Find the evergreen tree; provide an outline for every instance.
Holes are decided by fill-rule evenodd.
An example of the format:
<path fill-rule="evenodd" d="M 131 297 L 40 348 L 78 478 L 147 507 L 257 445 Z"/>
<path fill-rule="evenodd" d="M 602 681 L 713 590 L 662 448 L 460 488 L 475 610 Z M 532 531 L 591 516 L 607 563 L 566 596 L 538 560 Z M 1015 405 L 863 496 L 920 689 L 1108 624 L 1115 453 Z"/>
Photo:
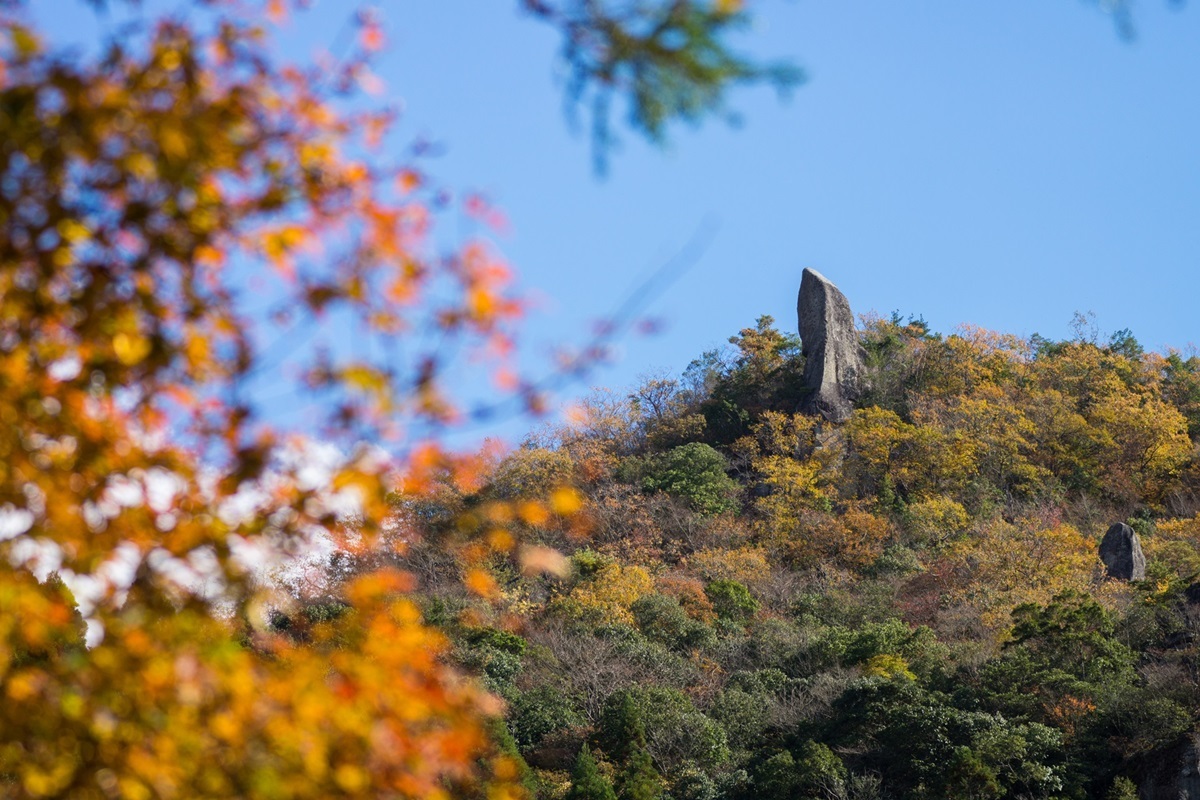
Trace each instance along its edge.
<path fill-rule="evenodd" d="M 621 800 L 657 800 L 663 795 L 663 779 L 654 766 L 647 747 L 645 721 L 640 707 L 632 692 L 624 691 L 613 695 L 609 698 L 599 726 L 601 741 L 606 750 L 613 758 L 624 762 L 624 767 L 618 779 L 617 797 Z"/>
<path fill-rule="evenodd" d="M 1106 796 L 1106 800 L 1138 800 L 1138 796 L 1136 784 L 1131 780 L 1125 777 L 1116 777 Z"/>
<path fill-rule="evenodd" d="M 534 774 L 522 755 L 516 741 L 502 718 L 493 718 L 488 725 L 488 731 L 499 755 L 508 758 L 515 767 L 517 780 L 531 797 L 536 796 L 537 784 Z M 485 766 L 481 761 L 481 769 Z"/>
<path fill-rule="evenodd" d="M 626 761 L 630 758 L 635 746 L 645 746 L 645 726 L 642 714 L 632 694 L 628 690 L 612 695 L 608 700 L 601 719 L 598 732 L 601 745 L 613 760 Z"/>
<path fill-rule="evenodd" d="M 565 800 L 617 800 L 617 796 L 608 780 L 599 773 L 597 764 L 588 747 L 586 742 L 578 754 L 572 774 L 571 788 L 566 796 Z"/>
<path fill-rule="evenodd" d="M 662 778 L 653 765 L 651 757 L 643 741 L 639 740 L 631 743 L 629 757 L 620 777 L 618 799 L 623 800 L 657 800 L 662 797 L 663 789 Z"/>

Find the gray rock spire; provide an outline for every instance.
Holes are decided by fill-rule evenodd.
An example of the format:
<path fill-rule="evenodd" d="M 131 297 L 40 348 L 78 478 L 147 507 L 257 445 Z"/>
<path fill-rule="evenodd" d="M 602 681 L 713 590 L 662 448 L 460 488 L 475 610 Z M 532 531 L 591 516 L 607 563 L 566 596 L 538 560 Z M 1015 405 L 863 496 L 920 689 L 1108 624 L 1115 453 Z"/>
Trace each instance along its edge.
<path fill-rule="evenodd" d="M 833 283 L 814 270 L 806 268 L 803 272 L 797 305 L 802 351 L 806 358 L 803 379 L 808 392 L 800 407 L 802 412 L 822 415 L 830 421 L 843 422 L 853 412 L 853 401 L 859 393 L 865 354 L 857 336 L 853 314 L 846 298 Z"/>
<path fill-rule="evenodd" d="M 1115 523 L 1109 528 L 1100 544 L 1099 554 L 1106 567 L 1107 573 L 1110 577 L 1123 580 L 1141 580 L 1145 578 L 1146 560 L 1136 532 L 1126 523 Z"/>

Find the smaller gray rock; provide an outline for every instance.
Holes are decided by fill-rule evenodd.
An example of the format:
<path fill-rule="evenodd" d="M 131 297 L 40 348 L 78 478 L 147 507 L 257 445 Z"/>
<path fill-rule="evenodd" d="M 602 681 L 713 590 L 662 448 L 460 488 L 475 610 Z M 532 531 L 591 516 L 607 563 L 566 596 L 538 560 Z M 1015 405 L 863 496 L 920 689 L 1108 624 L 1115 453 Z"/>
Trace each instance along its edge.
<path fill-rule="evenodd" d="M 1100 544 L 1099 554 L 1106 567 L 1107 573 L 1112 578 L 1123 580 L 1141 580 L 1145 578 L 1146 561 L 1137 533 L 1126 523 L 1115 523 L 1109 528 Z"/>

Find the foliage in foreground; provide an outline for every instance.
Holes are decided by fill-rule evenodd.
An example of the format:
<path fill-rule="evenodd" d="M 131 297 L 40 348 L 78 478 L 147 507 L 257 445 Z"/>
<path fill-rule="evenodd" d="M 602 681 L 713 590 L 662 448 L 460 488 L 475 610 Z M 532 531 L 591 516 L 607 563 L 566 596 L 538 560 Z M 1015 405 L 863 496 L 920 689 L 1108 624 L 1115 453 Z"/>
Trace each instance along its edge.
<path fill-rule="evenodd" d="M 0 2 L 0 556 L 0 786 L 5 797 L 433 797 L 486 791 L 499 798 L 521 792 L 519 762 L 487 736 L 500 704 L 447 660 L 451 642 L 422 618 L 412 597 L 413 575 L 362 554 L 402 550 L 412 538 L 386 499 L 400 485 L 411 497 L 447 481 L 464 490 L 477 483 L 480 460 L 446 453 L 435 432 L 463 417 L 463 401 L 443 389 L 447 341 L 469 358 L 485 355 L 518 404 L 538 408 L 542 398 L 510 371 L 513 329 L 524 307 L 484 230 L 498 218 L 480 196 L 451 203 L 426 172 L 419 147 L 404 149 L 388 138 L 393 115 L 356 99 L 384 37 L 375 14 L 353 14 L 335 63 L 287 63 L 274 50 L 273 36 L 290 3 L 195 2 L 171 14 L 139 13 L 100 42 L 69 49 L 38 31 L 30 2 Z M 525 520 L 564 520 L 578 502 L 566 491 L 516 508 L 502 503 L 442 549 L 471 561 L 506 553 L 535 571 L 555 566 L 536 550 L 518 553 L 514 533 Z M 280 595 L 256 574 L 316 543 L 333 543 L 356 564 L 326 591 L 292 574 L 296 596 Z M 264 422 L 253 396 L 263 377 L 314 404 L 309 438 L 287 437 Z M 401 357 L 388 346 L 334 351 L 303 343 L 330 319 L 353 330 L 359 343 L 411 341 Z M 460 208 L 478 224 L 470 238 L 450 248 L 435 230 L 442 214 Z M 466 572 L 465 585 L 482 596 L 495 590 L 485 570 Z M 98 12 L 125 16 L 124 3 L 90 3 Z M 93 647 L 83 648 L 79 611 L 87 616 Z M 657 112 L 656 131 L 683 108 Z M 63 580 L 33 581 L 55 569 Z"/>

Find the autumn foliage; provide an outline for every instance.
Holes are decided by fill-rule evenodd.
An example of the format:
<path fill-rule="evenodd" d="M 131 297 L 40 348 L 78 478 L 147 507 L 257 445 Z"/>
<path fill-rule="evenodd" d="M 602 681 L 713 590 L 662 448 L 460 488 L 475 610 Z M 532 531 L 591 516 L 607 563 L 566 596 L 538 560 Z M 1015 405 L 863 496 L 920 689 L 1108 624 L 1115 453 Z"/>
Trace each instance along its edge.
<path fill-rule="evenodd" d="M 350 99 L 377 86 L 370 59 L 387 41 L 374 14 L 351 16 L 352 45 L 322 62 L 289 64 L 277 55 L 273 38 L 290 5 L 197 2 L 194 16 L 151 18 L 92 51 L 70 52 L 39 32 L 27 3 L 0 3 L 0 754 L 0 794 L 24 798 L 582 797 L 671 798 L 1086 797 L 1127 786 L 1180 748 L 1199 723 L 1200 358 L 1145 352 L 1129 332 L 1056 341 L 966 328 L 942 336 L 916 318 L 866 319 L 859 334 L 868 358 L 863 397 L 844 425 L 798 415 L 804 359 L 797 340 L 764 316 L 678 375 L 595 395 L 514 452 L 451 453 L 440 442 L 448 426 L 482 414 L 446 382 L 453 345 L 518 407 L 540 411 L 546 399 L 511 363 L 523 302 L 488 231 L 503 220 L 484 198 L 439 187 L 417 147 L 389 148 L 392 115 Z M 730 55 L 719 35 L 745 18 L 741 3 L 526 3 L 521 8 L 564 33 L 573 100 L 591 102 L 600 152 L 610 144 L 606 117 L 613 92 L 629 92 L 635 126 L 658 140 L 669 122 L 721 110 L 727 83 L 758 79 L 786 86 L 797 74 Z M 1099 534 L 1120 519 L 1140 532 L 1150 559 L 1145 582 L 1108 581 L 1095 553 Z M 272 424 L 251 389 L 264 374 L 317 409 L 303 431 Z M 310 348 L 301 333 L 331 321 L 380 347 Z M 471 218 L 474 235 L 448 246 L 438 224 L 448 212 Z"/>
<path fill-rule="evenodd" d="M 1195 445 L 1189 434 L 1191 359 L 1143 352 L 1127 332 L 1110 341 L 1026 339 L 965 327 L 947 336 L 897 318 L 865 320 L 859 335 L 868 355 L 866 391 L 849 420 L 838 425 L 795 413 L 804 356 L 768 317 L 730 338 L 731 349 L 703 354 L 678 378 L 656 375 L 627 393 L 599 392 L 565 424 L 543 429 L 489 472 L 479 497 L 527 494 L 539 476 L 579 488 L 586 529 L 531 525 L 523 538 L 572 554 L 565 576 L 529 578 L 496 563 L 497 603 L 471 622 L 518 631 L 526 644 L 520 661 L 482 667 L 490 686 L 511 703 L 505 717 L 513 730 L 539 729 L 517 749 L 534 771 L 538 796 L 555 798 L 637 775 L 647 796 L 730 798 L 853 797 L 1083 797 L 1149 774 L 1172 758 L 1197 723 L 1194 638 L 1200 558 Z M 1116 520 L 1128 520 L 1140 534 L 1149 557 L 1148 580 L 1131 584 L 1107 579 L 1098 556 L 1099 537 Z M 426 584 L 438 604 L 474 607 L 451 579 Z M 448 630 L 469 663 L 480 663 L 470 630 L 451 620 Z M 600 778 L 571 771 L 585 746 Z M 650 758 L 623 745 L 642 735 Z"/>
<path fill-rule="evenodd" d="M 449 643 L 421 619 L 408 572 L 362 570 L 336 590 L 353 612 L 312 626 L 302 642 L 271 628 L 269 608 L 286 606 L 254 574 L 276 557 L 325 537 L 359 553 L 380 546 L 401 473 L 406 491 L 419 493 L 432 472 L 469 481 L 473 461 L 457 460 L 406 432 L 416 425 L 451 422 L 463 412 L 441 391 L 442 360 L 432 351 L 409 350 L 405 361 L 315 351 L 291 381 L 328 411 L 311 433 L 344 450 L 318 481 L 306 476 L 307 444 L 266 426 L 244 390 L 261 370 L 275 368 L 263 345 L 309 320 L 352 320 L 364 336 L 412 336 L 431 329 L 478 352 L 502 370 L 512 324 L 522 310 L 501 259 L 482 237 L 443 253 L 430 238 L 440 207 L 415 157 L 395 163 L 379 154 L 391 118 L 385 111 L 346 112 L 337 102 L 365 79 L 382 34 L 372 17 L 358 18 L 358 41 L 338 64 L 288 65 L 272 58 L 270 24 L 236 4 L 212 4 L 201 21 L 152 20 L 80 59 L 40 36 L 22 3 L 8 3 L 0 14 L 0 399 L 5 570 L 0 577 L 0 693 L 4 694 L 0 774 L 6 797 L 433 797 L 492 778 L 497 797 L 512 791 L 513 769 L 489 742 L 484 723 L 500 706 L 444 661 Z M 55 569 L 76 589 L 76 597 L 31 577 Z M 273 309 L 249 311 L 245 287 L 264 288 Z M 357 446 L 366 440 L 409 456 L 398 461 Z M 85 650 L 75 600 L 88 617 L 91 646 Z M 515 541 L 494 535 L 484 546 L 508 552 Z M 471 198 L 467 213 L 486 216 L 486 204 Z"/>
<path fill-rule="evenodd" d="M 501 594 L 498 565 L 532 576 L 566 570 L 560 551 L 524 536 L 530 528 L 551 529 L 571 541 L 582 500 L 569 475 L 535 470 L 524 485 L 479 500 L 493 456 L 452 454 L 440 444 L 447 427 L 496 410 L 473 407 L 443 379 L 456 360 L 467 359 L 508 409 L 544 410 L 540 384 L 522 377 L 512 365 L 513 333 L 525 306 L 489 233 L 505 222 L 484 196 L 441 187 L 425 164 L 426 144 L 398 142 L 393 112 L 364 97 L 383 87 L 371 60 L 388 42 L 377 12 L 347 8 L 345 35 L 311 62 L 282 58 L 277 35 L 306 2 L 198 2 L 125 16 L 126 3 L 91 2 L 71 11 L 127 17 L 104 41 L 67 44 L 39 29 L 44 3 L 0 2 L 0 546 L 6 567 L 0 574 L 0 788 L 14 797 L 360 797 L 517 796 L 527 772 L 495 727 L 503 703 L 467 674 L 415 588 L 446 575 L 485 607 Z M 567 37 L 576 97 L 598 84 L 606 103 L 595 106 L 598 157 L 608 150 L 607 100 L 626 94 L 642 131 L 660 140 L 670 122 L 718 111 L 731 82 L 791 79 L 726 49 L 722 31 L 745 18 L 739 3 L 650 3 L 632 17 L 606 9 L 540 2 L 517 4 Z M 264 381 L 274 397 L 304 398 L 303 426 L 278 424 L 261 399 Z M 309 339 L 321 325 L 347 330 L 357 346 L 319 346 Z M 466 239 L 439 234 L 439 221 L 450 212 L 470 221 Z M 689 44 L 664 51 L 658 38 L 682 33 Z M 586 369 L 587 354 L 565 363 L 566 375 Z M 629 45 L 596 61 L 607 40 Z"/>

